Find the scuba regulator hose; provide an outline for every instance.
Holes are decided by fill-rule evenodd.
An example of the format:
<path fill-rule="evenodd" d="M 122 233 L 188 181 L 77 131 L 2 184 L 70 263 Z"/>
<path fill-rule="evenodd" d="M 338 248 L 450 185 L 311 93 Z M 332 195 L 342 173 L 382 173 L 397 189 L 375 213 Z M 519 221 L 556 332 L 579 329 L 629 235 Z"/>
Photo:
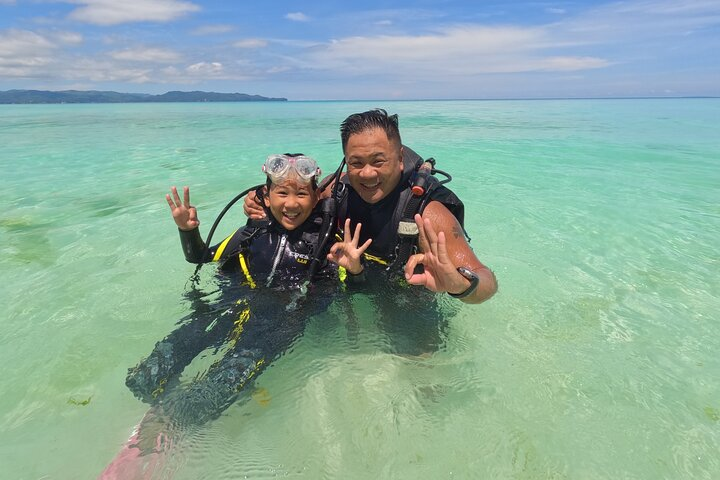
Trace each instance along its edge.
<path fill-rule="evenodd" d="M 338 198 L 338 193 L 340 189 L 340 177 L 346 162 L 344 156 L 340 165 L 333 175 L 326 178 L 318 188 L 321 192 L 325 190 L 333 178 L 334 182 L 331 197 L 323 201 L 322 210 L 322 222 L 319 239 L 309 268 L 309 274 L 308 278 L 311 280 L 317 272 L 321 263 L 321 257 L 335 224 L 337 216 Z"/>
<path fill-rule="evenodd" d="M 258 184 L 243 191 L 231 200 L 223 209 L 216 218 L 210 230 L 207 238 L 205 242 L 206 253 L 209 250 L 212 238 L 217 227 L 224 216 L 231 207 L 251 191 L 256 190 L 264 186 L 264 184 Z M 199 279 L 198 275 L 203 263 L 199 263 L 190 279 L 194 285 Z"/>
<path fill-rule="evenodd" d="M 325 190 L 332 180 L 335 180 L 331 197 L 323 202 L 322 215 L 323 220 L 316 249 L 309 268 L 309 278 L 311 279 L 317 272 L 321 263 L 321 254 L 327 244 L 337 216 L 337 197 L 341 182 L 340 177 L 345 164 L 345 157 L 334 174 L 325 179 L 318 187 L 321 192 Z M 218 215 L 213 224 L 208 234 L 205 244 L 206 251 L 210 248 L 212 239 L 217 227 L 224 216 L 230 209 L 234 205 L 251 191 L 261 189 L 265 184 L 258 184 L 243 191 L 234 197 L 223 209 Z M 194 285 L 200 280 L 198 275 L 203 264 L 201 263 L 196 268 L 190 279 Z"/>
<path fill-rule="evenodd" d="M 213 235 L 219 223 L 223 217 L 232 206 L 251 191 L 256 190 L 264 186 L 264 184 L 259 184 L 245 190 L 232 199 L 224 208 L 220 213 L 213 224 L 208 235 L 207 239 L 205 243 L 208 250 Z"/>

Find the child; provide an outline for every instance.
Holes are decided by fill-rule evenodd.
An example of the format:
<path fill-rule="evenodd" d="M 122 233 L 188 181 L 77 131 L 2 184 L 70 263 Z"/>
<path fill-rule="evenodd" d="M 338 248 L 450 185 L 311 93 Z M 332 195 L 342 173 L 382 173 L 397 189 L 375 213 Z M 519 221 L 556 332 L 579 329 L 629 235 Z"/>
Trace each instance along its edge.
<path fill-rule="evenodd" d="M 209 346 L 225 343 L 231 347 L 223 359 L 211 367 L 202 380 L 207 384 L 216 375 L 225 375 L 225 365 L 240 376 L 226 385 L 229 394 L 221 402 L 229 404 L 234 396 L 229 391 L 239 390 L 238 382 L 245 382 L 254 376 L 302 332 L 305 318 L 325 309 L 331 297 L 327 291 L 337 289 L 337 267 L 327 260 L 325 251 L 320 257 L 323 262 L 312 280 L 314 289 L 326 291 L 323 295 L 305 295 L 298 305 L 296 301 L 306 283 L 309 265 L 317 247 L 321 218 L 318 202 L 317 180 L 321 172 L 312 158 L 299 154 L 269 156 L 262 169 L 267 175 L 268 195 L 262 200 L 269 211 L 268 220 L 251 221 L 217 245 L 207 249 L 200 236 L 197 211 L 190 203 L 188 186 L 184 188 L 184 198 L 181 203 L 176 187 L 166 197 L 179 232 L 186 259 L 191 263 L 220 262 L 220 270 L 227 277 L 225 283 L 241 283 L 256 291 L 243 290 L 243 298 L 230 305 L 222 305 L 221 316 L 234 315 L 234 321 L 216 322 L 217 315 L 201 315 L 202 319 L 193 318 L 156 345 L 149 357 L 129 372 L 126 383 L 136 396 L 149 402 L 161 397 L 171 376 L 180 372 L 196 355 Z M 353 277 L 362 272 L 360 257 L 371 241 L 357 247 L 360 230 L 359 226 L 354 234 L 332 247 L 335 254 L 328 256 Z M 292 303 L 296 310 L 289 313 L 285 307 Z M 257 351 L 259 355 L 249 355 L 249 351 Z M 302 320 L 289 322 L 288 317 Z M 247 354 L 237 355 L 244 348 Z M 209 409 L 216 413 L 219 407 Z"/>
<path fill-rule="evenodd" d="M 338 289 L 338 268 L 347 270 L 348 278 L 357 278 L 362 271 L 361 255 L 370 244 L 370 240 L 358 247 L 360 227 L 317 257 L 323 261 L 313 279 L 308 279 L 309 267 L 316 252 L 322 220 L 318 200 L 317 180 L 321 172 L 314 160 L 299 153 L 269 156 L 263 167 L 267 180 L 267 196 L 263 200 L 270 220 L 251 221 L 217 245 L 207 249 L 199 233 L 197 211 L 190 203 L 189 188 L 185 187 L 182 202 L 174 186 L 166 197 L 174 220 L 180 231 L 181 242 L 186 259 L 193 263 L 220 262 L 225 298 L 215 306 L 206 306 L 185 319 L 182 325 L 157 344 L 150 355 L 129 371 L 126 384 L 137 397 L 153 405 L 122 452 L 103 474 L 102 478 L 118 478 L 126 464 L 149 453 L 157 453 L 158 440 L 168 429 L 202 423 L 217 416 L 235 401 L 240 391 L 302 334 L 307 318 L 324 310 Z M 225 348 L 225 354 L 186 388 L 168 388 L 178 383 L 178 375 L 197 355 L 208 347 Z M 226 295 L 241 284 L 242 295 Z"/>

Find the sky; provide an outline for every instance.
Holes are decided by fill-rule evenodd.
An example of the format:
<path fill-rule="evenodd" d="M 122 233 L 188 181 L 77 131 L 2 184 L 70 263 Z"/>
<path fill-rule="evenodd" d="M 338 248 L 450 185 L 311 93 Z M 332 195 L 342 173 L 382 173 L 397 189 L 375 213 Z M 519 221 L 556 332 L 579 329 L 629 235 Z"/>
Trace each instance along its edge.
<path fill-rule="evenodd" d="M 310 2 L 282 1 L 156 0 L 0 0 L 0 90 L 19 89 L 62 90 L 107 90 L 159 94 L 170 90 L 236 92 L 300 100 L 456 99 L 684 96 L 720 96 L 720 0 L 532 1 L 375 1 L 350 2 L 321 0 Z"/>

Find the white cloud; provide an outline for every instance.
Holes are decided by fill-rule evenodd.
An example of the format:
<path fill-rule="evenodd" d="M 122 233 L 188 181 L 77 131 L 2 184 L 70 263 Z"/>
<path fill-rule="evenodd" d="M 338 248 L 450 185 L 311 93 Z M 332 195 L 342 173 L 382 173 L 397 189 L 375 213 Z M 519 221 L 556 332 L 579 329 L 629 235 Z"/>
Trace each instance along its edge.
<path fill-rule="evenodd" d="M 131 48 L 110 52 L 109 56 L 116 60 L 135 62 L 166 63 L 174 63 L 179 61 L 182 59 L 182 55 L 170 49 L 156 48 L 148 48 L 139 47 L 135 48 Z"/>
<path fill-rule="evenodd" d="M 268 42 L 264 40 L 260 39 L 243 39 L 245 40 L 240 40 L 233 43 L 233 46 L 237 48 L 248 48 L 246 49 L 262 48 L 267 46 Z"/>
<path fill-rule="evenodd" d="M 557 35 L 572 38 L 581 38 L 588 43 L 609 44 L 625 44 L 629 47 L 634 46 L 626 42 L 636 42 L 648 39 L 664 39 L 678 35 L 684 35 L 687 31 L 720 25 L 720 3 L 716 0 L 686 0 L 679 2 L 672 0 L 640 0 L 642 1 L 612 3 L 600 6 L 556 24 Z"/>
<path fill-rule="evenodd" d="M 60 82 L 83 84 L 88 88 L 102 88 L 101 83 L 166 84 L 196 84 L 208 79 L 240 81 L 261 75 L 264 70 L 249 64 L 234 61 L 230 70 L 221 62 L 200 61 L 185 67 L 179 65 L 185 55 L 168 48 L 139 46 L 103 52 L 96 55 L 73 53 L 65 47 L 83 40 L 80 35 L 69 32 L 40 33 L 24 30 L 0 30 L 0 80 L 20 79 L 33 80 L 35 85 L 50 83 L 57 86 Z"/>
<path fill-rule="evenodd" d="M 462 27 L 450 29 L 442 33 L 423 35 L 400 35 L 396 36 L 384 35 L 372 37 L 351 37 L 331 42 L 328 47 L 328 57 L 341 58 L 403 60 L 421 60 L 425 61 L 440 60 L 444 57 L 450 56 L 491 54 L 501 51 L 515 51 L 527 48 L 541 39 L 543 34 L 540 30 L 509 27 L 505 28 L 495 27 Z M 468 62 L 473 58 L 466 58 Z"/>
<path fill-rule="evenodd" d="M 351 37 L 333 41 L 319 48 L 306 52 L 304 67 L 310 69 L 317 68 L 349 73 L 355 75 L 384 73 L 390 76 L 447 78 L 452 76 L 541 71 L 569 71 L 603 67 L 610 64 L 606 59 L 584 56 L 563 56 L 543 54 L 542 50 L 553 43 L 546 30 L 539 28 L 465 26 L 451 28 L 433 35 L 399 36 Z"/>
<path fill-rule="evenodd" d="M 319 41 L 313 40 L 298 39 L 280 38 L 273 38 L 271 43 L 294 49 L 297 48 L 312 48 L 324 45 L 324 43 Z"/>
<path fill-rule="evenodd" d="M 576 71 L 608 67 L 611 63 L 604 59 L 593 57 L 568 57 L 549 57 L 537 60 L 528 66 L 528 71 L 534 70 L 563 72 L 564 71 Z"/>
<path fill-rule="evenodd" d="M 310 20 L 308 16 L 301 12 L 296 12 L 292 13 L 285 14 L 285 18 L 292 21 L 302 22 L 306 22 Z"/>
<path fill-rule="evenodd" d="M 234 31 L 235 27 L 231 25 L 206 25 L 193 29 L 191 32 L 192 35 L 202 36 L 207 35 L 212 35 L 228 33 Z"/>
<path fill-rule="evenodd" d="M 220 80 L 243 81 L 252 78 L 252 75 L 243 72 L 236 69 L 228 69 L 225 65 L 220 62 L 206 62 L 202 61 L 188 66 L 182 69 L 173 66 L 169 66 L 159 70 L 154 74 L 153 81 L 157 83 L 172 84 L 199 84 L 206 80 L 211 80 L 215 81 Z"/>
<path fill-rule="evenodd" d="M 115 82 L 146 83 L 151 81 L 152 73 L 152 68 L 132 68 L 124 67 L 113 61 L 105 59 L 85 58 L 66 59 L 65 63 L 57 66 L 58 74 L 54 77 L 66 80 L 81 82 Z"/>
<path fill-rule="evenodd" d="M 272 67 L 266 70 L 267 75 L 268 74 L 276 74 L 283 73 L 290 70 L 290 67 L 284 66 L 275 66 L 277 67 Z"/>
<path fill-rule="evenodd" d="M 23 30 L 11 29 L 0 32 L 0 58 L 21 55 L 25 55 L 40 52 L 47 52 L 57 47 L 46 38 L 34 32 Z"/>
<path fill-rule="evenodd" d="M 73 32 L 53 32 L 52 37 L 60 43 L 67 45 L 78 45 L 83 43 L 83 35 L 79 33 Z"/>
<path fill-rule="evenodd" d="M 43 36 L 31 31 L 11 29 L 11 30 L 0 31 L 0 76 L 13 77 L 27 77 L 53 63 L 56 44 Z"/>
<path fill-rule="evenodd" d="M 674 0 L 643 0 L 632 2 L 623 2 L 610 4 L 602 10 L 608 10 L 615 11 L 619 13 L 627 13 L 631 12 L 643 14 L 667 14 L 671 15 L 684 14 L 709 14 L 713 12 L 717 12 L 720 6 L 716 0 L 685 0 L 681 2 Z"/>
<path fill-rule="evenodd" d="M 181 71 L 177 68 L 173 66 L 169 66 L 162 69 L 163 74 L 165 74 L 169 76 L 173 76 L 180 75 Z"/>
<path fill-rule="evenodd" d="M 242 80 L 284 82 L 283 72 L 299 73 L 284 93 L 307 97 L 388 96 L 395 92 L 416 96 L 432 90 L 467 96 L 484 95 L 488 86 L 496 85 L 503 95 L 565 92 L 566 84 L 581 91 L 594 85 L 617 85 L 617 93 L 626 87 L 617 78 L 634 84 L 638 94 L 657 78 L 657 92 L 670 87 L 679 92 L 700 72 L 698 82 L 717 79 L 716 51 L 720 46 L 716 28 L 720 25 L 720 0 L 633 0 L 612 2 L 582 9 L 576 5 L 565 13 L 555 8 L 545 11 L 556 15 L 552 24 L 491 26 L 481 24 L 445 25 L 443 18 L 414 22 L 411 29 L 401 11 L 376 10 L 365 14 L 362 23 L 349 15 L 333 19 L 331 31 L 342 32 L 336 40 L 323 39 L 320 29 L 310 40 L 291 29 L 287 38 L 241 38 L 232 25 L 208 24 L 183 31 L 198 35 L 236 33 L 231 37 L 199 39 L 202 49 L 177 43 L 160 44 L 166 36 L 153 27 L 152 37 L 141 37 L 144 30 L 112 28 L 83 34 L 58 30 L 58 19 L 32 31 L 18 29 L 0 30 L 0 77 L 31 79 L 38 83 L 74 82 L 99 88 L 92 82 L 110 82 L 198 84 L 206 80 Z M 74 5 L 73 18 L 101 25 L 140 21 L 168 21 L 198 10 L 200 3 L 193 0 L 54 0 Z M 90 53 L 75 47 L 93 38 L 104 52 Z M 318 21 L 298 12 L 285 16 L 292 21 Z M 718 89 L 698 84 L 707 92 Z M 684 61 L 676 74 L 678 58 Z M 359 37 L 347 32 L 360 32 Z"/>
<path fill-rule="evenodd" d="M 221 62 L 200 62 L 191 65 L 186 68 L 186 72 L 193 75 L 208 76 L 214 76 L 222 73 L 224 68 Z"/>
<path fill-rule="evenodd" d="M 104 26 L 135 22 L 168 22 L 190 13 L 198 11 L 200 7 L 192 3 L 180 0 L 63 0 L 69 3 L 81 5 L 70 13 L 69 18 L 79 21 Z"/>

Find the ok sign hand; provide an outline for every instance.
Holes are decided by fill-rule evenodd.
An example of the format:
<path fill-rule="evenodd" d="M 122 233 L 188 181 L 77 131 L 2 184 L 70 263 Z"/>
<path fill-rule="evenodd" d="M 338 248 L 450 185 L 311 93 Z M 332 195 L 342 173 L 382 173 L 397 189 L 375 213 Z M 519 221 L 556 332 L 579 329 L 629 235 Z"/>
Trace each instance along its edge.
<path fill-rule="evenodd" d="M 405 267 L 405 277 L 410 285 L 421 285 L 433 292 L 463 292 L 469 285 L 469 281 L 458 272 L 448 253 L 446 238 L 444 231 L 436 232 L 431 221 L 416 214 L 415 221 L 419 231 L 419 237 L 418 241 L 421 252 L 410 257 Z M 422 264 L 424 268 L 423 273 L 414 273 L 415 268 L 418 264 Z"/>

